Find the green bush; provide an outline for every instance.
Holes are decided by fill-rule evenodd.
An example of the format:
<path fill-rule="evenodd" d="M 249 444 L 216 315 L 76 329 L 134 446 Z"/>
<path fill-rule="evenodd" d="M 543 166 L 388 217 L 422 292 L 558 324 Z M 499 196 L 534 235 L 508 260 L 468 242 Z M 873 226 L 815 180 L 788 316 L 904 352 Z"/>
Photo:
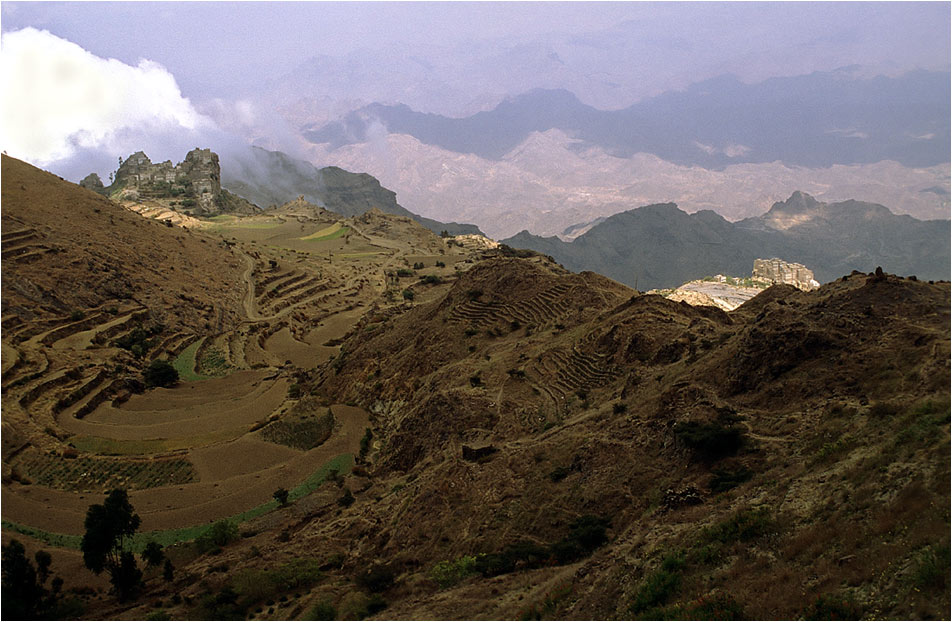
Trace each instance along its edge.
<path fill-rule="evenodd" d="M 396 272 L 397 277 L 409 277 L 414 275 L 415 274 L 413 270 L 403 268 L 397 270 L 397 274 Z"/>
<path fill-rule="evenodd" d="M 210 527 L 201 535 L 195 539 L 195 544 L 200 553 L 204 553 L 218 549 L 227 545 L 237 540 L 239 536 L 237 526 L 233 523 L 224 519 L 215 523 Z"/>
<path fill-rule="evenodd" d="M 467 577 L 477 574 L 477 556 L 464 556 L 454 561 L 442 561 L 435 564 L 429 573 L 430 578 L 436 582 L 442 588 L 447 588 L 455 585 Z"/>
<path fill-rule="evenodd" d="M 404 300 L 412 301 L 415 297 L 415 295 L 413 291 L 409 289 L 404 289 L 402 293 L 402 296 Z"/>
<path fill-rule="evenodd" d="M 365 458 L 370 449 L 373 436 L 371 428 L 366 428 L 365 432 L 360 441 L 360 446 L 359 455 L 361 458 Z"/>
<path fill-rule="evenodd" d="M 919 553 L 912 566 L 911 580 L 913 587 L 922 591 L 940 591 L 949 589 L 950 565 L 950 548 L 947 544 L 940 546 L 930 546 Z"/>
<path fill-rule="evenodd" d="M 648 575 L 639 587 L 629 608 L 630 613 L 639 614 L 664 604 L 674 595 L 680 586 L 681 574 L 685 564 L 684 557 L 678 553 L 664 557 L 660 568 Z"/>
<path fill-rule="evenodd" d="M 717 542 L 727 544 L 739 541 L 749 541 L 766 534 L 775 526 L 767 508 L 761 508 L 741 510 L 730 518 L 705 529 L 701 533 L 701 540 L 705 543 Z"/>
<path fill-rule="evenodd" d="M 143 372 L 143 378 L 147 386 L 152 387 L 169 387 L 175 385 L 179 379 L 178 371 L 168 361 L 161 359 L 154 359 Z"/>

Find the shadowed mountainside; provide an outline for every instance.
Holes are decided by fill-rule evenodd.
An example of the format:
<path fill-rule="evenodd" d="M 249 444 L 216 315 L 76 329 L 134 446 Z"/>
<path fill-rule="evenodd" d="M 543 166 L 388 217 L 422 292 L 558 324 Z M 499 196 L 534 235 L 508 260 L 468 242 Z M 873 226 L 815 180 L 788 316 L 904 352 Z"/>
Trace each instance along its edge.
<path fill-rule="evenodd" d="M 262 207 L 281 205 L 300 196 L 345 217 L 357 216 L 375 207 L 385 213 L 412 218 L 432 231 L 439 233 L 445 230 L 450 234 L 482 234 L 474 224 L 443 223 L 411 213 L 397 203 L 395 193 L 381 186 L 375 178 L 365 173 L 352 173 L 337 167 L 317 168 L 305 161 L 295 159 L 283 153 L 252 147 L 247 158 L 235 158 L 225 161 L 222 173 L 222 185 Z"/>
<path fill-rule="evenodd" d="M 913 274 L 926 279 L 949 279 L 950 238 L 948 221 L 920 221 L 906 215 L 896 216 L 884 206 L 854 201 L 827 204 L 818 202 L 805 193 L 795 192 L 787 201 L 776 203 L 765 215 L 732 223 L 707 210 L 688 215 L 672 204 L 646 206 L 611 216 L 571 242 L 531 235 L 524 231 L 502 242 L 517 248 L 525 248 L 548 254 L 571 270 L 592 270 L 641 289 L 674 287 L 691 280 L 715 274 L 748 274 L 755 258 L 776 257 L 810 266 L 821 283 L 853 270 L 868 272 L 879 266 L 900 274 Z"/>

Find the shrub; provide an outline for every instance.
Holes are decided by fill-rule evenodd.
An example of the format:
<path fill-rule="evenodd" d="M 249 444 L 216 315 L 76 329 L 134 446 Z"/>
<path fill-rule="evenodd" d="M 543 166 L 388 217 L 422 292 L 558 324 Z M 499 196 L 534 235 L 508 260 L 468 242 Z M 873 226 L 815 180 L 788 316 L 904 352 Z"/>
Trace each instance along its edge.
<path fill-rule="evenodd" d="M 878 402 L 869 407 L 869 415 L 875 417 L 880 418 L 891 417 L 899 413 L 899 407 L 893 404 L 886 402 Z"/>
<path fill-rule="evenodd" d="M 571 470 L 569 467 L 563 466 L 556 466 L 548 475 L 548 477 L 551 481 L 556 483 L 561 481 L 567 477 L 570 474 Z"/>
<path fill-rule="evenodd" d="M 476 374 L 476 375 L 471 376 L 469 380 L 472 387 L 478 387 L 482 384 L 480 375 Z"/>
<path fill-rule="evenodd" d="M 361 587 L 372 593 L 376 593 L 385 591 L 393 585 L 395 580 L 395 572 L 390 566 L 384 565 L 376 565 L 363 572 L 359 573 L 355 578 L 355 582 Z"/>
<path fill-rule="evenodd" d="M 288 502 L 289 492 L 284 488 L 279 488 L 273 492 L 273 498 L 282 506 L 286 506 Z"/>
<path fill-rule="evenodd" d="M 179 379 L 178 371 L 168 361 L 161 359 L 157 359 L 152 361 L 143 373 L 144 380 L 147 386 L 152 387 L 169 387 L 175 385 Z"/>
<path fill-rule="evenodd" d="M 424 268 L 425 266 L 423 262 L 415 262 L 413 265 L 413 269 L 416 270 L 420 270 Z"/>
<path fill-rule="evenodd" d="M 371 428 L 366 428 L 365 432 L 360 441 L 360 447 L 359 454 L 361 458 L 365 458 L 368 452 L 371 446 L 373 435 Z"/>
<path fill-rule="evenodd" d="M 422 276 L 421 280 L 424 284 L 431 285 L 437 285 L 443 283 L 442 279 L 438 276 L 434 275 L 427 275 L 423 277 Z"/>
<path fill-rule="evenodd" d="M 705 529 L 701 533 L 701 539 L 705 542 L 719 542 L 725 544 L 740 541 L 748 541 L 768 533 L 774 524 L 767 508 L 760 508 L 741 510 L 730 518 Z"/>
<path fill-rule="evenodd" d="M 409 289 L 404 289 L 402 293 L 402 296 L 404 300 L 412 301 L 415 297 L 415 295 L 413 291 Z"/>
<path fill-rule="evenodd" d="M 322 600 L 313 606 L 308 612 L 304 619 L 316 621 L 335 620 L 337 619 L 337 610 L 329 600 Z"/>
<path fill-rule="evenodd" d="M 454 561 L 442 561 L 435 564 L 429 573 L 430 578 L 436 582 L 442 588 L 448 588 L 458 583 L 468 577 L 478 573 L 476 556 L 464 556 Z"/>
<path fill-rule="evenodd" d="M 818 596 L 815 601 L 805 609 L 804 614 L 805 619 L 812 620 L 860 620 L 863 616 L 863 610 L 849 597 L 829 595 Z"/>
<path fill-rule="evenodd" d="M 85 319 L 85 313 L 81 310 L 73 310 L 70 315 L 70 320 L 75 322 Z"/>
<path fill-rule="evenodd" d="M 215 523 L 210 527 L 201 535 L 194 540 L 199 552 L 204 553 L 218 549 L 231 543 L 238 539 L 239 535 L 237 526 L 229 521 L 224 519 Z"/>
<path fill-rule="evenodd" d="M 397 277 L 409 277 L 414 275 L 414 271 L 409 269 L 403 268 L 397 270 L 397 274 L 396 272 Z"/>
<path fill-rule="evenodd" d="M 948 544 L 942 546 L 929 546 L 920 553 L 914 561 L 910 578 L 913 586 L 920 590 L 948 590 L 949 582 L 950 548 Z"/>
<path fill-rule="evenodd" d="M 437 261 L 435 264 L 436 267 L 442 268 L 446 267 L 446 266 L 445 262 L 441 261 Z"/>
<path fill-rule="evenodd" d="M 679 587 L 681 580 L 681 572 L 684 566 L 684 557 L 675 553 L 664 558 L 660 568 L 648 575 L 638 588 L 629 610 L 632 614 L 639 614 L 648 610 L 666 603 Z"/>
<path fill-rule="evenodd" d="M 727 425 L 717 422 L 708 423 L 695 421 L 689 421 L 676 424 L 674 428 L 675 435 L 678 439 L 695 452 L 698 457 L 707 460 L 716 460 L 736 453 L 743 444 L 745 437 L 740 428 L 733 425 Z"/>
<path fill-rule="evenodd" d="M 616 402 L 613 406 L 613 414 L 624 414 L 627 410 L 627 405 L 622 402 Z"/>
<path fill-rule="evenodd" d="M 741 466 L 735 469 L 717 469 L 713 471 L 713 476 L 709 486 L 711 491 L 717 493 L 729 490 L 751 479 L 753 473 L 745 467 Z"/>
<path fill-rule="evenodd" d="M 344 487 L 342 494 L 337 500 L 338 505 L 344 507 L 348 507 L 354 503 L 355 498 L 352 493 L 348 487 Z"/>

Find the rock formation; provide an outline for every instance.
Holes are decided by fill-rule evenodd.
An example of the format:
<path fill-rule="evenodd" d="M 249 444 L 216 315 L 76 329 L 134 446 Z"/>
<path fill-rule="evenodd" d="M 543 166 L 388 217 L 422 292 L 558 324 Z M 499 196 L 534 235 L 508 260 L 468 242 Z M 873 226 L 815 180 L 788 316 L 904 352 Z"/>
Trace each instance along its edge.
<path fill-rule="evenodd" d="M 101 194 L 105 195 L 106 191 L 105 187 L 100 177 L 96 173 L 92 173 L 79 182 L 80 186 Z"/>
<path fill-rule="evenodd" d="M 752 277 L 765 279 L 774 284 L 789 284 L 805 291 L 810 291 L 819 287 L 819 283 L 814 278 L 814 273 L 800 263 L 790 263 L 777 258 L 771 259 L 755 259 L 753 267 Z"/>
<path fill-rule="evenodd" d="M 184 197 L 180 204 L 187 210 L 190 208 L 202 213 L 211 213 L 220 211 L 215 204 L 221 193 L 219 156 L 208 149 L 200 149 L 196 148 L 188 153 L 184 161 L 175 166 L 169 161 L 153 164 L 145 153 L 140 151 L 133 154 L 120 164 L 115 176 L 115 182 L 109 189 L 111 194 L 119 193 L 117 198 L 137 201 L 150 198 Z"/>
<path fill-rule="evenodd" d="M 254 205 L 222 188 L 219 156 L 210 150 L 196 148 L 189 152 L 181 163 L 173 165 L 171 161 L 153 163 L 144 152 L 138 151 L 121 162 L 111 185 L 104 188 L 98 176 L 93 173 L 84 179 L 81 185 L 119 201 L 129 201 L 136 204 L 149 203 L 150 210 L 158 206 L 150 204 L 158 200 L 162 207 L 197 216 L 210 216 L 222 213 L 254 214 L 259 210 Z"/>

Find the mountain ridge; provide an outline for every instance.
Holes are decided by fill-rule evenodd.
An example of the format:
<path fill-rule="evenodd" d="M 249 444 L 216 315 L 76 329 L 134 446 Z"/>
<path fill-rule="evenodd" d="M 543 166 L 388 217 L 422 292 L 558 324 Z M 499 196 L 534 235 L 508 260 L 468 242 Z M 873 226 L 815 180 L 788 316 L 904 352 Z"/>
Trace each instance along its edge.
<path fill-rule="evenodd" d="M 905 215 L 897 216 L 884 206 L 854 201 L 828 204 L 818 202 L 808 194 L 796 192 L 786 202 L 777 202 L 764 216 L 731 223 L 713 211 L 704 210 L 688 215 L 672 203 L 650 205 L 613 215 L 568 243 L 553 237 L 545 238 L 522 232 L 501 242 L 516 248 L 526 248 L 550 255 L 572 270 L 592 270 L 641 289 L 678 287 L 681 283 L 716 274 L 744 274 L 758 257 L 778 257 L 812 267 L 819 281 L 826 282 L 853 270 L 868 272 L 881 265 L 894 272 L 918 275 L 926 279 L 949 279 L 949 221 L 920 221 Z"/>
<path fill-rule="evenodd" d="M 575 95 L 563 89 L 536 89 L 503 101 L 492 110 L 458 119 L 414 111 L 405 105 L 371 104 L 327 124 L 302 127 L 302 136 L 314 143 L 329 143 L 332 148 L 365 140 L 370 127 L 380 122 L 391 133 L 407 134 L 458 153 L 470 153 L 496 161 L 523 141 L 530 132 L 563 129 L 589 145 L 598 145 L 619 158 L 646 151 L 674 163 L 716 169 L 735 163 L 761 163 L 779 160 L 792 165 L 816 167 L 895 160 L 907 166 L 920 167 L 949 162 L 949 72 L 913 71 L 896 78 L 845 78 L 840 72 L 820 72 L 788 78 L 772 78 L 749 86 L 730 75 L 699 82 L 682 91 L 670 91 L 620 110 L 601 111 L 581 103 Z M 895 118 L 896 109 L 904 111 L 900 119 Z M 796 117 L 795 128 L 785 121 Z"/>

